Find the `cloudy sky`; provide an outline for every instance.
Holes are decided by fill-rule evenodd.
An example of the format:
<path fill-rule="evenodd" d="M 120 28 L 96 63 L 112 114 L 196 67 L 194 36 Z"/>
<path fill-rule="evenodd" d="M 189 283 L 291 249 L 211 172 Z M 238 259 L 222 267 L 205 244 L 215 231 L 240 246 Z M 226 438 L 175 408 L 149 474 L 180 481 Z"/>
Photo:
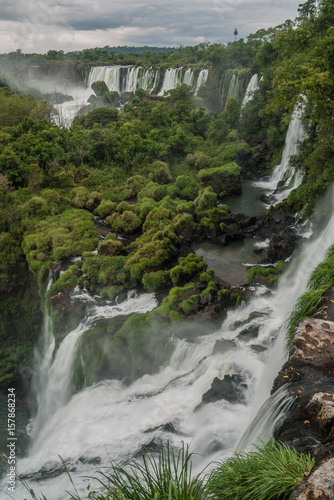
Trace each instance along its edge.
<path fill-rule="evenodd" d="M 51 49 L 70 51 L 93 47 L 125 45 L 136 46 L 148 45 L 165 46 L 194 45 L 204 41 L 225 43 L 234 39 L 233 34 L 234 27 L 238 29 L 239 37 L 245 38 L 259 29 L 277 25 L 288 19 L 294 19 L 297 14 L 297 9 L 302 0 L 146 0 L 0 0 L 0 52 L 8 52 L 20 48 L 26 53 L 31 52 L 44 53 Z"/>

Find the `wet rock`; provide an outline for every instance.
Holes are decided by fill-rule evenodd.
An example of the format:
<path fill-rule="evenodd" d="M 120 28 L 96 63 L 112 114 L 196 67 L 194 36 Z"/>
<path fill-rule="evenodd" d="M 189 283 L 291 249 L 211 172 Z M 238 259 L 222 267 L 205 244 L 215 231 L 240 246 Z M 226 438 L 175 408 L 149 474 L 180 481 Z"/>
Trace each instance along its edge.
<path fill-rule="evenodd" d="M 267 350 L 267 347 L 266 347 L 262 345 L 252 345 L 250 346 L 252 350 L 253 351 L 259 353 L 263 352 Z"/>
<path fill-rule="evenodd" d="M 236 343 L 232 340 L 220 339 L 216 341 L 216 342 L 213 349 L 212 355 L 223 353 L 232 349 L 236 348 Z"/>
<path fill-rule="evenodd" d="M 334 496 L 334 457 L 323 464 L 312 473 L 306 482 L 303 483 L 290 495 L 289 500 L 333 500 Z"/>
<path fill-rule="evenodd" d="M 239 333 L 238 338 L 243 341 L 245 341 L 245 342 L 250 340 L 256 338 L 259 332 L 260 325 L 253 325 L 249 327 L 244 329 Z"/>
<path fill-rule="evenodd" d="M 56 282 L 60 275 L 61 267 L 61 263 L 60 261 L 56 261 L 52 264 L 51 269 L 53 282 Z"/>
<path fill-rule="evenodd" d="M 213 402 L 224 399 L 232 403 L 239 403 L 243 401 L 243 389 L 247 388 L 247 384 L 245 384 L 245 380 L 243 376 L 239 374 L 235 374 L 233 375 L 225 375 L 223 379 L 215 378 L 212 383 L 211 387 L 202 397 L 202 403 L 208 403 Z"/>
<path fill-rule="evenodd" d="M 308 404 L 306 408 L 310 415 L 314 415 L 316 418 L 320 426 L 325 428 L 333 424 L 334 420 L 334 393 L 326 391 L 314 394 L 312 398 Z"/>

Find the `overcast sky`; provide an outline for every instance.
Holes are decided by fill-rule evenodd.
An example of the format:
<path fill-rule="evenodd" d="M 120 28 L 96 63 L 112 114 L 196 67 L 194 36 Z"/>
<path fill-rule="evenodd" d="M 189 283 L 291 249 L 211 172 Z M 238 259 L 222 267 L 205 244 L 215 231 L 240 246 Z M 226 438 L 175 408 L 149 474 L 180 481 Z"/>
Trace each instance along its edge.
<path fill-rule="evenodd" d="M 234 39 L 233 34 L 234 27 L 238 29 L 239 37 L 245 38 L 259 29 L 278 25 L 288 19 L 294 19 L 297 14 L 297 9 L 302 0 L 158 0 L 72 0 L 0 0 L 0 52 L 8 52 L 21 48 L 24 53 L 33 52 L 44 53 L 51 49 L 69 51 L 93 47 L 125 45 L 140 46 L 144 45 L 167 46 L 194 45 L 205 41 L 225 43 Z"/>

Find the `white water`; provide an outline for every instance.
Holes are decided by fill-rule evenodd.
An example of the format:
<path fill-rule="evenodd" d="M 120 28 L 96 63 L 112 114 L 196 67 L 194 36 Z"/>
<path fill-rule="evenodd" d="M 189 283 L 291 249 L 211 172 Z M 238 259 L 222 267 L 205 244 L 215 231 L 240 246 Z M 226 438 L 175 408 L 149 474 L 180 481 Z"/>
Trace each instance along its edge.
<path fill-rule="evenodd" d="M 97 466 L 96 461 L 108 462 L 108 454 L 117 461 L 123 461 L 137 453 L 142 445 L 169 439 L 172 445 L 179 446 L 183 440 L 200 455 L 195 455 L 195 472 L 199 470 L 209 462 L 230 455 L 244 435 L 241 446 L 246 447 L 259 437 L 264 438 L 272 431 L 272 421 L 280 419 L 283 409 L 290 405 L 289 397 L 283 390 L 267 402 L 264 408 L 264 420 L 255 415 L 269 396 L 271 385 L 284 360 L 284 323 L 298 296 L 304 292 L 310 271 L 323 259 L 326 250 L 334 241 L 334 194 L 332 189 L 319 212 L 318 233 L 306 241 L 300 254 L 281 280 L 277 291 L 268 296 L 264 287 L 259 288 L 250 302 L 242 307 L 229 312 L 220 329 L 210 335 L 200 335 L 193 341 L 175 340 L 175 350 L 169 364 L 153 375 L 146 375 L 126 388 L 120 381 L 111 380 L 86 388 L 71 396 L 69 389 L 71 362 L 82 327 L 78 327 L 65 338 L 57 352 L 57 356 L 47 371 L 45 388 L 40 393 L 40 412 L 34 425 L 35 435 L 28 457 L 19 461 L 19 470 L 26 475 L 30 485 L 38 492 L 39 487 L 36 481 L 44 470 L 45 480 L 40 483 L 41 491 L 52 500 L 64 500 L 63 491 L 71 489 L 67 476 L 56 472 L 60 467 L 58 453 L 69 463 L 78 490 L 84 489 L 81 475 L 93 475 Z M 243 389 L 241 399 L 234 403 L 222 400 L 203 405 L 196 410 L 204 393 L 209 389 L 215 377 L 222 379 L 227 374 L 242 374 L 247 388 Z M 110 317 L 118 313 L 151 309 L 155 304 L 152 294 L 132 298 L 118 306 L 98 307 L 93 298 L 88 305 L 86 326 L 99 317 Z M 216 341 L 221 339 L 234 341 L 236 345 L 222 353 L 212 354 Z M 240 336 L 242 330 L 259 328 L 257 337 L 251 338 Z M 256 352 L 254 346 L 268 347 L 266 352 Z M 172 423 L 176 432 L 162 426 Z M 245 431 L 254 417 L 254 423 Z M 87 295 L 83 294 L 82 299 L 87 300 Z M 257 315 L 248 317 L 256 311 Z"/>
<path fill-rule="evenodd" d="M 166 69 L 163 80 L 162 86 L 160 91 L 158 95 L 162 96 L 168 91 L 172 89 L 174 89 L 181 85 L 183 82 L 183 71 L 182 67 L 178 68 L 172 68 Z"/>
<path fill-rule="evenodd" d="M 230 98 L 235 98 L 237 99 L 239 95 L 239 76 L 234 74 L 233 74 L 230 81 L 229 85 L 226 99 L 225 103 L 225 107 Z"/>
<path fill-rule="evenodd" d="M 248 84 L 244 98 L 242 104 L 242 108 L 249 102 L 253 99 L 254 95 L 254 93 L 259 87 L 259 76 L 258 74 L 254 74 L 251 78 L 250 82 Z"/>
<path fill-rule="evenodd" d="M 303 176 L 300 172 L 296 172 L 290 164 L 290 158 L 297 153 L 300 142 L 304 140 L 305 136 L 305 130 L 302 123 L 303 106 L 295 106 L 288 128 L 285 141 L 285 145 L 283 151 L 281 161 L 275 168 L 271 176 L 268 180 L 261 181 L 254 183 L 257 186 L 263 188 L 270 197 L 273 203 L 277 203 L 286 198 L 291 191 L 300 185 Z"/>
<path fill-rule="evenodd" d="M 206 83 L 208 78 L 209 72 L 209 70 L 207 69 L 202 69 L 199 74 L 198 77 L 196 85 L 195 94 L 196 95 L 198 94 L 200 87 Z"/>

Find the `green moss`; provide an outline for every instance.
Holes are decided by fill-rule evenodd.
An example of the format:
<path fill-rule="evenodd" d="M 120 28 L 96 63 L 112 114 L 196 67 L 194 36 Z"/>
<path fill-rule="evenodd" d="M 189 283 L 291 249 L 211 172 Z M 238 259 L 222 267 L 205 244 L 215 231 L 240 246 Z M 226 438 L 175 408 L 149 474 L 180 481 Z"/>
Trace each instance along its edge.
<path fill-rule="evenodd" d="M 116 203 L 109 200 L 103 200 L 99 206 L 94 210 L 94 214 L 104 218 L 111 214 L 115 212 L 117 204 Z"/>
<path fill-rule="evenodd" d="M 180 257 L 179 261 L 179 265 L 170 270 L 170 276 L 174 285 L 178 283 L 184 283 L 195 277 L 195 276 L 203 271 L 206 267 L 206 265 L 201 257 L 197 256 L 194 254 L 190 254 L 185 258 Z"/>
<path fill-rule="evenodd" d="M 159 271 L 144 274 L 143 279 L 142 277 L 142 282 L 144 289 L 150 292 L 156 292 L 161 286 L 161 285 L 165 283 L 165 276 L 163 271 L 159 269 Z"/>
<path fill-rule="evenodd" d="M 51 297 L 62 291 L 70 291 L 74 289 L 78 283 L 78 277 L 73 273 L 77 268 L 76 266 L 72 266 L 69 270 L 63 272 L 62 274 L 56 282 L 52 284 L 48 292 L 48 297 Z"/>
<path fill-rule="evenodd" d="M 120 241 L 116 241 L 112 239 L 106 239 L 106 240 L 100 243 L 98 247 L 98 254 L 101 255 L 121 255 L 123 252 L 124 247 Z"/>
<path fill-rule="evenodd" d="M 209 209 L 214 208 L 217 201 L 217 196 L 211 186 L 208 187 L 201 190 L 200 191 L 197 198 L 196 198 L 194 202 L 197 207 L 199 211 L 205 211 Z"/>
<path fill-rule="evenodd" d="M 121 285 L 117 286 L 111 286 L 102 288 L 100 294 L 102 298 L 113 300 L 124 290 L 124 287 Z"/>
<path fill-rule="evenodd" d="M 98 244 L 98 235 L 92 221 L 93 217 L 89 212 L 72 208 L 66 210 L 61 214 L 54 216 L 48 216 L 44 220 L 40 221 L 32 219 L 28 220 L 26 225 L 29 229 L 24 236 L 22 247 L 28 261 L 30 270 L 41 279 L 46 269 L 50 267 L 52 261 L 59 260 L 72 256 L 82 255 L 86 251 L 92 251 Z"/>
<path fill-rule="evenodd" d="M 259 277 L 262 276 L 268 279 L 270 283 L 275 283 L 278 279 L 285 267 L 284 263 L 282 261 L 278 261 L 274 268 L 269 267 L 257 266 L 252 266 L 247 272 L 247 276 L 244 284 L 249 284 L 250 281 Z"/>

